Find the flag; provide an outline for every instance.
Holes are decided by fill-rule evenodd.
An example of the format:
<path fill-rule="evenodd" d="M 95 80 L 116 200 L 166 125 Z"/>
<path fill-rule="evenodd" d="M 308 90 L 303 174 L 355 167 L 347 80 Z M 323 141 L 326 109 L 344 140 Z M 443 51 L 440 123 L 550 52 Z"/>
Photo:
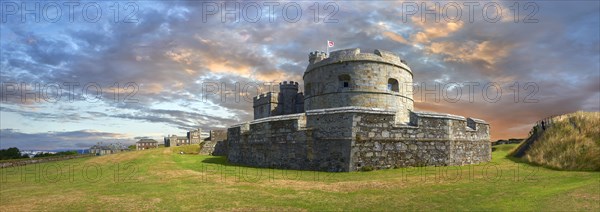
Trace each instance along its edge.
<path fill-rule="evenodd" d="M 334 42 L 332 41 L 328 41 L 328 47 L 333 47 L 334 46 Z"/>

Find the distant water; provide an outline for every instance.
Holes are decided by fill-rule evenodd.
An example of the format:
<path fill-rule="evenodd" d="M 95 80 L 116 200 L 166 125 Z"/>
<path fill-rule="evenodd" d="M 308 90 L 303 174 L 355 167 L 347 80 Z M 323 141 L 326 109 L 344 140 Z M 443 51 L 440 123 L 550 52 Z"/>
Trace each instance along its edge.
<path fill-rule="evenodd" d="M 79 154 L 89 154 L 89 149 L 57 149 L 53 150 L 21 150 L 21 153 L 22 155 L 27 154 L 31 157 L 34 155 L 41 153 L 49 153 L 53 154 L 58 152 L 69 151 L 75 151 Z"/>

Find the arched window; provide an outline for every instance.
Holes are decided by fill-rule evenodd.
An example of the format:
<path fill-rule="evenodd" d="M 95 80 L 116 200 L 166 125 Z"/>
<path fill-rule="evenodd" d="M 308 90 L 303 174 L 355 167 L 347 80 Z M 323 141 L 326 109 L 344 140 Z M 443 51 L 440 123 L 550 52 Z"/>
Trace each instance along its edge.
<path fill-rule="evenodd" d="M 345 74 L 341 75 L 340 74 L 338 78 L 339 80 L 341 89 L 342 88 L 348 88 L 350 87 L 351 77 L 349 75 Z"/>
<path fill-rule="evenodd" d="M 399 85 L 397 80 L 392 78 L 389 78 L 388 81 L 388 91 L 399 92 Z"/>

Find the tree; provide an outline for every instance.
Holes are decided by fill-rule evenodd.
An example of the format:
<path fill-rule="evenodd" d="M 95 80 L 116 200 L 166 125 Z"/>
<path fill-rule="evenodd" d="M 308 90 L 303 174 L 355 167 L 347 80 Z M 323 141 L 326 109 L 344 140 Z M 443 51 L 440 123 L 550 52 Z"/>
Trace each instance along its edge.
<path fill-rule="evenodd" d="M 14 159 L 21 158 L 22 158 L 21 154 L 19 149 L 15 147 L 10 147 L 12 148 L 5 149 L 1 149 L 0 152 L 0 160 Z"/>
<path fill-rule="evenodd" d="M 58 152 L 53 154 L 51 153 L 40 153 L 35 155 L 34 157 L 37 158 L 41 157 L 58 156 L 63 156 L 72 155 L 76 155 L 78 154 L 77 151 L 61 151 L 63 152 Z"/>

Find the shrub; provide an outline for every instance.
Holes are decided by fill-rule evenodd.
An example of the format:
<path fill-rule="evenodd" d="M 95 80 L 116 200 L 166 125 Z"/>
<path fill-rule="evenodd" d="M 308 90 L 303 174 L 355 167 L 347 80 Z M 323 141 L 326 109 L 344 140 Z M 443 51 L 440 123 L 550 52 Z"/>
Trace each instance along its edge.
<path fill-rule="evenodd" d="M 366 172 L 371 171 L 372 171 L 375 169 L 371 166 L 364 166 L 362 167 L 358 170 Z"/>

